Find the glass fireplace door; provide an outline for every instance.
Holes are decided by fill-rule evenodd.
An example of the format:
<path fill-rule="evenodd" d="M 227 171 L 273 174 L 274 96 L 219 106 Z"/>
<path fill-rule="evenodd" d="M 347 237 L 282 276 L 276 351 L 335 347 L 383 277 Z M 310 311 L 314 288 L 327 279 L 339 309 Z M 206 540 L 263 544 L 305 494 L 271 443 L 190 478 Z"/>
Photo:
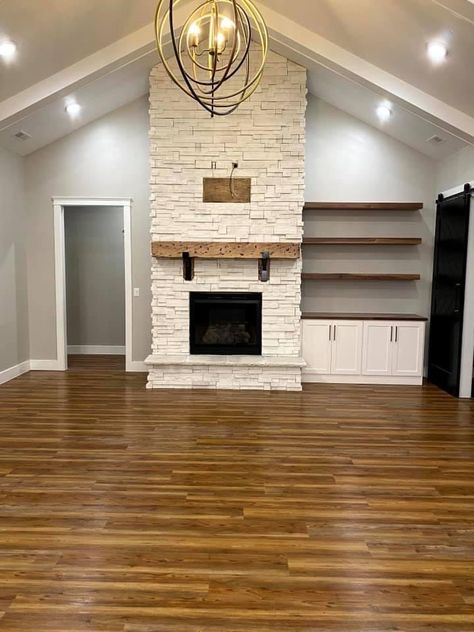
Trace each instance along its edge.
<path fill-rule="evenodd" d="M 190 354 L 202 354 L 261 355 L 262 301 L 262 295 L 258 293 L 209 293 L 191 292 L 190 297 Z"/>

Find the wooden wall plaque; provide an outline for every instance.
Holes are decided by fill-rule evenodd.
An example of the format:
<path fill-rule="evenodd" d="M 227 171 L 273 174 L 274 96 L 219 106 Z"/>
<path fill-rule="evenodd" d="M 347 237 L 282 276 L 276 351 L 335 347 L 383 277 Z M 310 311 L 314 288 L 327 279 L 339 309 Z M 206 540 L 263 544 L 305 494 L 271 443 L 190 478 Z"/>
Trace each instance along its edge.
<path fill-rule="evenodd" d="M 251 178 L 237 177 L 231 179 L 229 178 L 203 178 L 203 202 L 208 203 L 250 203 L 251 199 Z"/>

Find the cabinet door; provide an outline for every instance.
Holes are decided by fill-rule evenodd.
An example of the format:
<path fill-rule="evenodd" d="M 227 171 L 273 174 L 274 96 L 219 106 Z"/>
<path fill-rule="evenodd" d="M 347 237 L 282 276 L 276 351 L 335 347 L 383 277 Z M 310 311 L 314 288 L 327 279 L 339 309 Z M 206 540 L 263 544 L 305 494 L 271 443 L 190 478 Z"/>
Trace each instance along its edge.
<path fill-rule="evenodd" d="M 393 369 L 392 374 L 396 376 L 410 376 L 417 377 L 422 376 L 423 371 L 424 339 L 424 334 L 425 326 L 423 322 L 401 322 L 394 323 L 395 327 L 393 361 L 392 365 Z"/>
<path fill-rule="evenodd" d="M 362 353 L 362 345 L 363 323 L 360 321 L 335 321 L 333 324 L 333 331 L 332 336 L 333 342 L 332 346 L 331 373 L 337 375 L 361 375 Z"/>
<path fill-rule="evenodd" d="M 393 323 L 385 321 L 368 321 L 364 322 L 363 357 L 362 371 L 363 375 L 384 376 L 388 376 L 392 375 L 392 353 L 394 330 Z"/>
<path fill-rule="evenodd" d="M 303 357 L 307 364 L 307 369 L 320 374 L 329 374 L 331 369 L 331 342 L 332 322 L 320 320 L 305 320 L 303 323 Z"/>

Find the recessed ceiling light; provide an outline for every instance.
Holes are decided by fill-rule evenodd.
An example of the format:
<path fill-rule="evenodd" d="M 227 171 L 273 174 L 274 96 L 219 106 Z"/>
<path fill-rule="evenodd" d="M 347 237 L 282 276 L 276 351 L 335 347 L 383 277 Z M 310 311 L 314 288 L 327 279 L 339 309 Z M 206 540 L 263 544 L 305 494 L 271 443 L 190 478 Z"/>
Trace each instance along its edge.
<path fill-rule="evenodd" d="M 16 50 L 16 46 L 13 41 L 7 40 L 0 40 L 0 56 L 6 60 L 10 60 L 15 56 Z"/>
<path fill-rule="evenodd" d="M 385 122 L 389 120 L 390 119 L 392 115 L 392 111 L 389 105 L 385 104 L 381 104 L 376 108 L 376 112 L 377 116 L 381 122 Z"/>
<path fill-rule="evenodd" d="M 76 102 L 71 102 L 66 105 L 65 109 L 68 114 L 72 118 L 74 118 L 78 116 L 81 110 L 81 106 Z"/>
<path fill-rule="evenodd" d="M 427 52 L 430 59 L 433 63 L 438 64 L 442 62 L 446 59 L 448 51 L 446 46 L 443 42 L 437 41 L 433 41 L 428 44 L 427 48 Z"/>

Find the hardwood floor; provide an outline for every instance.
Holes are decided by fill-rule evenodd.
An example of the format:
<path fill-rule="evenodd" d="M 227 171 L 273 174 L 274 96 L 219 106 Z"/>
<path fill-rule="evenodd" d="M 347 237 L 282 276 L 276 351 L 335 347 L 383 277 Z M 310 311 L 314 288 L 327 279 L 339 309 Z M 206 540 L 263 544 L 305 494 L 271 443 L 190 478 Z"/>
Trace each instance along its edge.
<path fill-rule="evenodd" d="M 144 391 L 144 374 L 125 374 L 112 365 L 63 373 L 30 373 L 0 387 L 0 630 L 12 632 L 197 632 L 354 631 L 373 632 L 426 630 L 439 632 L 474 631 L 474 403 L 456 400 L 433 388 L 328 386 L 311 385 L 302 393 Z"/>
<path fill-rule="evenodd" d="M 68 357 L 68 371 L 76 371 L 80 370 L 85 371 L 100 371 L 104 370 L 109 371 L 125 371 L 125 355 L 88 355 L 70 354 Z"/>

